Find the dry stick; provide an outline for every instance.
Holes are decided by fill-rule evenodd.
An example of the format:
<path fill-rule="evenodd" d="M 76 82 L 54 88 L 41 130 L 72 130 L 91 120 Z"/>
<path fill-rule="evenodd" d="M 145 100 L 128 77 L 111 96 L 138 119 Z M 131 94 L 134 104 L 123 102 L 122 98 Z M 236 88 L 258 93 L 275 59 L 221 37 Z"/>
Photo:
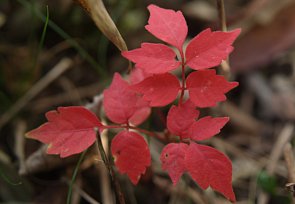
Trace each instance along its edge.
<path fill-rule="evenodd" d="M 291 183 L 295 183 L 295 170 L 294 157 L 291 144 L 289 143 L 288 142 L 285 146 L 284 151 L 284 156 L 286 164 L 288 171 L 289 182 Z M 292 197 L 292 202 L 293 204 L 295 203 L 295 199 L 293 195 Z M 294 191 L 293 194 L 294 196 Z"/>
<path fill-rule="evenodd" d="M 226 18 L 225 11 L 224 0 L 216 0 L 217 4 L 218 15 L 219 17 L 220 26 L 221 30 L 225 32 L 227 31 Z M 227 79 L 228 78 L 230 77 L 230 66 L 228 60 L 224 60 L 223 62 L 222 60 L 221 67 Z"/>
<path fill-rule="evenodd" d="M 294 157 L 291 144 L 289 143 L 288 142 L 285 146 L 284 151 L 284 156 L 286 163 L 289 175 L 289 181 L 291 182 L 295 182 L 295 170 Z"/>
<path fill-rule="evenodd" d="M 273 175 L 278 162 L 283 152 L 283 149 L 286 144 L 287 143 L 291 140 L 294 130 L 294 126 L 295 125 L 287 123 L 283 128 L 280 134 L 279 135 L 277 140 L 271 153 L 269 160 L 269 162 L 266 167 L 266 170 L 269 175 Z M 269 199 L 269 197 L 267 193 L 261 192 L 259 196 L 258 197 L 258 204 L 267 204 Z"/>
<path fill-rule="evenodd" d="M 4 113 L 0 119 L 0 129 L 25 106 L 28 102 L 38 94 L 52 82 L 57 78 L 63 73 L 70 68 L 72 64 L 72 60 L 71 60 L 67 58 L 63 58 L 58 64 L 54 66 L 50 72 L 48 73 L 33 86 L 29 91 L 12 106 L 8 111 Z"/>
<path fill-rule="evenodd" d="M 101 156 L 101 157 L 105 164 L 108 170 L 112 180 L 113 184 L 115 188 L 115 192 L 116 196 L 119 201 L 120 204 L 125 204 L 124 196 L 122 192 L 119 184 L 117 180 L 114 172 L 111 165 L 109 160 L 104 150 L 101 139 L 99 131 L 99 130 L 97 127 L 93 129 L 96 133 L 97 141 L 96 139 L 96 144 Z"/>
<path fill-rule="evenodd" d="M 73 184 L 73 188 L 76 192 L 77 190 L 77 193 L 89 203 L 92 204 L 101 204 L 97 201 L 86 192 L 82 189 L 76 184 Z M 71 182 L 70 181 L 66 179 L 65 181 L 69 186 Z"/>
<path fill-rule="evenodd" d="M 220 26 L 221 30 L 225 32 L 226 31 L 227 31 L 226 21 L 225 10 L 224 4 L 224 0 L 217 0 L 217 6 L 218 14 L 220 21 Z"/>

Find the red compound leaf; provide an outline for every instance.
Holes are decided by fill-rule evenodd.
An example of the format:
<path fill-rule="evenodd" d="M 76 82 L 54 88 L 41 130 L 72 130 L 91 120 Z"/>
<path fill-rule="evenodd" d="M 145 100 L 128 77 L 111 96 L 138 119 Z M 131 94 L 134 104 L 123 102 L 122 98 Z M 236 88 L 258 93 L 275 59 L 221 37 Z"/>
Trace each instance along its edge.
<path fill-rule="evenodd" d="M 195 122 L 199 115 L 199 111 L 195 109 L 195 107 L 193 103 L 189 100 L 184 103 L 185 104 L 180 104 L 177 106 L 172 106 L 169 111 L 168 113 L 167 120 L 167 127 L 170 132 L 183 138 L 189 138 L 191 135 L 190 128 L 194 122 Z"/>
<path fill-rule="evenodd" d="M 152 34 L 156 37 L 181 50 L 188 31 L 187 25 L 184 17 L 181 11 L 176 12 L 173 10 L 168 9 L 164 9 L 154 5 L 149 5 L 148 9 L 150 13 L 150 17 L 148 21 L 148 25 L 144 27 Z"/>
<path fill-rule="evenodd" d="M 132 182 L 132 183 L 136 185 L 140 178 L 141 174 L 145 174 L 146 168 L 151 164 L 151 156 L 146 142 L 143 137 L 136 133 L 127 131 L 122 131 L 115 136 L 112 141 L 111 146 L 111 151 L 113 156 L 115 160 L 115 164 L 121 174 L 126 173 Z"/>
<path fill-rule="evenodd" d="M 172 102 L 176 97 L 179 91 L 180 87 L 179 80 L 173 75 L 169 73 L 164 73 L 166 74 L 161 74 L 152 76 L 147 78 L 141 82 L 135 85 L 131 86 L 131 89 L 142 94 L 143 94 L 143 99 L 150 102 L 150 106 L 154 107 L 157 106 L 164 106 Z"/>
<path fill-rule="evenodd" d="M 147 117 L 149 113 L 148 107 L 148 104 L 143 102 L 142 101 L 141 97 L 137 95 L 134 91 L 130 90 L 130 85 L 125 81 L 122 78 L 119 73 L 115 73 L 112 83 L 109 88 L 104 91 L 104 95 L 103 104 L 107 117 L 112 121 L 119 124 L 126 124 L 130 120 L 137 124 L 139 124 L 144 121 Z"/>
<path fill-rule="evenodd" d="M 171 143 L 167 145 L 166 145 L 162 151 L 160 159 L 162 163 L 162 169 L 168 171 L 168 173 L 175 186 L 179 179 L 186 170 L 185 161 L 185 154 L 188 147 L 188 145 L 184 143 Z"/>
<path fill-rule="evenodd" d="M 209 186 L 215 190 L 223 194 L 227 198 L 233 202 L 235 202 L 235 195 L 233 191 L 231 183 L 232 173 L 232 166 L 230 161 L 225 155 L 213 148 L 208 146 L 196 144 L 197 143 L 191 143 L 188 148 L 186 152 L 185 158 L 186 168 L 189 173 L 193 179 L 193 180 L 197 182 L 202 189 L 207 189 Z"/>
<path fill-rule="evenodd" d="M 46 113 L 46 117 L 48 122 L 42 125 L 38 128 L 31 131 L 26 134 L 27 137 L 38 140 L 46 144 L 49 144 L 47 151 L 48 154 L 60 154 L 61 158 L 67 157 L 71 155 L 79 153 L 83 151 L 93 144 L 96 139 L 96 133 L 94 130 L 95 127 L 99 127 L 102 132 L 103 126 L 97 117 L 91 112 L 85 108 L 80 106 L 73 106 L 71 107 L 60 107 L 55 111 L 50 111 Z"/>
<path fill-rule="evenodd" d="M 225 60 L 233 49 L 232 44 L 237 37 L 240 33 L 241 29 L 236 29 L 230 32 L 226 32 L 218 31 L 212 33 L 210 29 L 206 29 L 199 34 L 190 41 L 186 49 L 186 64 L 193 69 L 198 70 L 209 68 L 216 66 L 220 64 L 222 60 Z"/>
<path fill-rule="evenodd" d="M 227 96 L 223 95 L 235 87 L 238 86 L 238 82 L 228 82 L 223 76 L 217 75 L 215 70 L 200 70 L 202 71 L 198 71 L 190 73 L 186 80 L 186 85 L 189 92 L 190 100 L 197 106 L 202 108 L 207 107 L 211 107 L 215 106 L 217 102 L 225 101 Z"/>
<path fill-rule="evenodd" d="M 213 118 L 209 116 L 205 117 L 204 117 L 195 122 L 194 123 L 191 127 L 191 129 L 190 138 L 197 141 L 205 140 L 210 138 L 215 135 L 219 133 L 221 128 L 223 128 L 225 124 L 229 121 L 229 118 L 227 117 L 223 117 Z"/>
<path fill-rule="evenodd" d="M 175 69 L 178 68 L 181 62 L 175 60 L 176 54 L 172 49 L 167 46 L 162 44 L 148 43 L 142 43 L 140 48 L 129 51 L 123 51 L 122 54 L 125 57 L 136 64 L 137 67 L 143 69 L 145 72 L 155 74 L 159 74 L 167 72 Z"/>

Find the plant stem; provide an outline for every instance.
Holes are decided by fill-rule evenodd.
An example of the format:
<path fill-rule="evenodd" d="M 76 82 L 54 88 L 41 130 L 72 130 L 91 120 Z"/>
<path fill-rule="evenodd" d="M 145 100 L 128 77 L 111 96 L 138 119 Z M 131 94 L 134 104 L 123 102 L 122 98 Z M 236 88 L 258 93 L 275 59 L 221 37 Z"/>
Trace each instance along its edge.
<path fill-rule="evenodd" d="M 124 196 L 121 190 L 118 180 L 117 180 L 114 172 L 110 162 L 104 150 L 102 143 L 101 138 L 98 127 L 94 128 L 94 129 L 96 133 L 96 139 L 97 137 L 96 144 L 102 159 L 104 161 L 105 165 L 107 168 L 111 177 L 111 179 L 115 189 L 115 193 L 118 200 L 120 204 L 125 204 Z"/>
<path fill-rule="evenodd" d="M 184 54 L 182 50 L 179 50 L 181 58 L 181 64 L 182 74 L 182 78 L 181 93 L 179 102 L 180 106 L 183 102 L 184 92 L 186 88 L 185 87 L 185 63 Z"/>
<path fill-rule="evenodd" d="M 68 191 L 67 200 L 67 204 L 70 204 L 71 202 L 72 192 L 74 184 L 75 181 L 78 173 L 79 168 L 84 158 L 87 151 L 87 148 L 80 156 L 80 157 L 76 166 L 73 173 L 70 185 Z"/>
<path fill-rule="evenodd" d="M 218 14 L 220 21 L 220 29 L 225 32 L 226 30 L 227 32 L 226 20 L 225 9 L 224 4 L 224 0 L 217 0 L 217 6 Z"/>
<path fill-rule="evenodd" d="M 226 18 L 224 2 L 224 0 L 216 0 L 217 4 L 217 8 L 219 19 L 220 25 L 220 29 L 225 32 L 227 31 Z M 224 61 L 223 61 L 220 66 L 221 66 L 223 73 L 223 74 L 228 80 L 230 77 L 230 68 L 229 61 L 228 59 Z"/>
<path fill-rule="evenodd" d="M 164 138 L 157 134 L 153 132 L 147 130 L 132 126 L 128 125 L 108 125 L 110 126 L 106 125 L 108 126 L 104 126 L 104 128 L 109 129 L 114 129 L 118 128 L 127 129 L 131 129 L 136 130 L 147 135 L 154 137 L 162 141 L 167 141 Z"/>

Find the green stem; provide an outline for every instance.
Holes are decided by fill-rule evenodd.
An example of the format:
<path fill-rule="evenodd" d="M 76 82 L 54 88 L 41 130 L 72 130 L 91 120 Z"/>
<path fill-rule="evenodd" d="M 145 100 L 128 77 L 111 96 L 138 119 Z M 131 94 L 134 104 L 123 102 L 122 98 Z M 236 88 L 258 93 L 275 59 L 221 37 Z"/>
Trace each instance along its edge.
<path fill-rule="evenodd" d="M 80 157 L 76 166 L 73 173 L 71 181 L 68 192 L 67 199 L 67 204 L 70 204 L 71 202 L 72 193 L 74 184 L 78 173 L 79 168 L 86 154 L 87 150 L 87 148 L 80 156 Z"/>
<path fill-rule="evenodd" d="M 94 128 L 94 129 L 96 133 L 96 139 L 97 137 L 96 144 L 102 159 L 104 162 L 104 163 L 108 170 L 111 177 L 112 182 L 115 188 L 115 193 L 118 200 L 120 204 L 125 204 L 125 201 L 124 196 L 121 190 L 118 180 L 117 180 L 114 172 L 110 162 L 104 150 L 101 139 L 101 135 L 100 135 L 98 127 Z"/>

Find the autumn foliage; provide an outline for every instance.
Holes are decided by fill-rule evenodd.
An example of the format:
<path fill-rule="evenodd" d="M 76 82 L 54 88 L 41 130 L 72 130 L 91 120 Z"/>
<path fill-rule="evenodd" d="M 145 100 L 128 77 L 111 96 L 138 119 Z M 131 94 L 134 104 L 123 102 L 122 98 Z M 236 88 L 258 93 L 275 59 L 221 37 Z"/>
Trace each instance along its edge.
<path fill-rule="evenodd" d="M 83 107 L 61 107 L 56 111 L 51 111 L 46 114 L 48 122 L 38 128 L 27 133 L 28 137 L 38 140 L 49 145 L 48 154 L 59 154 L 62 158 L 82 152 L 94 143 L 96 139 L 95 127 L 98 127 L 101 133 L 105 129 L 117 127 L 123 129 L 113 139 L 111 145 L 111 152 L 114 158 L 115 164 L 120 173 L 127 174 L 133 184 L 137 184 L 141 175 L 145 173 L 147 167 L 151 165 L 151 157 L 148 145 L 142 134 L 148 132 L 136 127 L 147 119 L 153 107 L 163 107 L 177 100 L 176 105 L 171 106 L 167 116 L 167 129 L 171 134 L 179 137 L 179 143 L 168 143 L 163 149 L 160 158 L 163 170 L 167 171 L 173 183 L 176 184 L 184 173 L 188 173 L 195 182 L 203 189 L 210 187 L 221 193 L 231 201 L 235 201 L 235 196 L 231 185 L 232 169 L 231 162 L 224 154 L 209 146 L 198 144 L 198 141 L 209 139 L 219 133 L 225 124 L 229 121 L 229 117 L 215 117 L 207 116 L 199 118 L 199 108 L 212 107 L 218 103 L 226 100 L 225 94 L 239 84 L 235 82 L 228 82 L 222 75 L 217 75 L 215 69 L 209 69 L 220 64 L 233 50 L 232 44 L 239 34 L 241 29 L 226 32 L 205 30 L 189 41 L 185 50 L 184 45 L 187 36 L 188 28 L 184 17 L 181 11 L 175 11 L 158 7 L 154 5 L 149 6 L 150 17 L 145 28 L 153 35 L 168 44 L 152 43 L 142 43 L 140 48 L 122 52 L 124 57 L 135 63 L 135 67 L 129 76 L 129 82 L 124 80 L 119 73 L 115 73 L 110 87 L 104 90 L 103 108 L 108 119 L 114 123 L 110 125 L 102 124 L 95 115 Z M 181 76 L 176 76 L 172 70 L 181 69 Z"/>

